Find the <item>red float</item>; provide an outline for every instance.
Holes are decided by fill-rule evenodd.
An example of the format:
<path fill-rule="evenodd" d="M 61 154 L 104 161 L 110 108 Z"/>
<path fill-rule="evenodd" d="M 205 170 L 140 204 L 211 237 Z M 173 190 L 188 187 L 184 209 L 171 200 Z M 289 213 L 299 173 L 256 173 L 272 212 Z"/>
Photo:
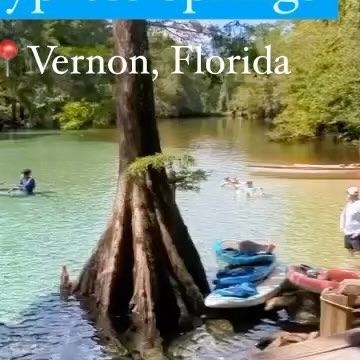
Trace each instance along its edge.
<path fill-rule="evenodd" d="M 287 273 L 287 278 L 290 283 L 301 289 L 315 293 L 321 294 L 324 289 L 329 288 L 333 289 L 338 287 L 341 282 L 346 279 L 360 279 L 360 274 L 354 271 L 340 268 L 335 268 L 321 271 L 319 277 L 317 278 L 308 277 L 305 271 L 302 267 L 290 266 Z"/>

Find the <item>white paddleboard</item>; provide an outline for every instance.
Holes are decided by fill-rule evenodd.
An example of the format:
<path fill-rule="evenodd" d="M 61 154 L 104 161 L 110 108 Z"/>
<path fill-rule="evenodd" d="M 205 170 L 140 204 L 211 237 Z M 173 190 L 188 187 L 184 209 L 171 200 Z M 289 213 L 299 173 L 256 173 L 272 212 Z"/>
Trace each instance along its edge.
<path fill-rule="evenodd" d="M 206 297 L 205 302 L 205 306 L 209 308 L 244 308 L 256 306 L 263 304 L 277 294 L 286 280 L 286 266 L 282 265 L 278 265 L 275 269 L 269 276 L 269 277 L 262 282 L 257 285 L 257 289 L 258 293 L 254 296 L 247 298 L 229 297 L 225 297 L 215 293 L 211 293 Z"/>
<path fill-rule="evenodd" d="M 10 192 L 10 193 L 7 191 L 0 191 L 0 196 L 11 197 L 24 197 L 28 195 L 24 192 L 15 190 L 15 191 Z"/>

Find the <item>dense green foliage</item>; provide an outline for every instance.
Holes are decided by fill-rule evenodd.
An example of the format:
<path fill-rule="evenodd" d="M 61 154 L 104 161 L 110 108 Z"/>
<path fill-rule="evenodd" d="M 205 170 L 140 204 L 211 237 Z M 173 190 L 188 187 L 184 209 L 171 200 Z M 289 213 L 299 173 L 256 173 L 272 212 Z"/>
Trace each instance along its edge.
<path fill-rule="evenodd" d="M 4 127 L 13 128 L 17 127 L 79 129 L 90 127 L 112 126 L 115 118 L 112 101 L 113 93 L 113 75 L 57 75 L 50 69 L 41 75 L 36 69 L 32 55 L 26 47 L 30 45 L 40 45 L 40 57 L 44 63 L 49 51 L 46 46 L 59 45 L 54 55 L 73 56 L 88 56 L 101 55 L 106 59 L 112 55 L 112 42 L 111 23 L 102 21 L 0 21 L 0 38 L 10 38 L 16 41 L 20 48 L 19 54 L 11 63 L 11 77 L 5 78 L 5 63 L 0 64 L 0 77 L 0 130 Z M 170 74 L 174 71 L 174 51 L 170 46 L 184 43 L 184 35 L 196 44 L 200 44 L 204 35 L 214 51 L 223 56 L 238 55 L 243 53 L 243 47 L 250 44 L 254 56 L 256 56 L 255 41 L 250 39 L 254 32 L 254 27 L 237 25 L 233 29 L 241 28 L 240 32 L 236 31 L 229 35 L 229 28 L 221 28 L 192 23 L 188 27 L 175 23 L 170 26 L 159 23 L 150 27 L 151 55 L 154 67 L 159 70 L 159 79 L 154 82 L 157 113 L 159 117 L 179 117 L 212 114 L 230 110 L 233 105 L 232 94 L 239 84 L 237 79 L 220 75 L 202 74 L 195 74 L 196 58 L 192 56 L 190 66 L 184 66 L 184 76 Z"/>
<path fill-rule="evenodd" d="M 61 127 L 65 130 L 77 130 L 89 128 L 105 128 L 109 126 L 109 121 L 112 115 L 110 103 L 106 104 L 99 102 L 75 101 L 70 101 L 63 106 L 62 110 L 56 117 L 59 121 Z"/>
<path fill-rule="evenodd" d="M 341 0 L 341 20 L 336 22 L 332 21 L 300 22 L 293 25 L 292 29 L 274 43 L 274 46 L 287 55 L 291 64 L 293 73 L 288 77 L 277 79 L 267 92 L 272 92 L 280 103 L 274 122 L 274 129 L 270 134 L 273 139 L 287 141 L 309 139 L 322 136 L 327 133 L 332 133 L 338 137 L 348 140 L 359 139 L 360 135 L 360 61 L 360 2 L 356 0 Z"/>
<path fill-rule="evenodd" d="M 47 46 L 62 44 L 58 49 L 57 55 L 69 55 L 74 54 L 81 55 L 87 52 L 103 55 L 110 54 L 111 38 L 111 33 L 108 22 L 71 21 L 0 21 L 0 38 L 10 38 L 17 42 L 20 49 L 18 56 L 10 63 L 10 78 L 5 76 L 5 65 L 2 61 L 2 68 L 0 74 L 0 129 L 6 126 L 11 128 L 22 127 L 47 127 L 51 128 L 58 127 L 59 114 L 63 111 L 63 107 L 70 102 L 80 102 L 84 100 L 88 102 L 107 104 L 111 103 L 112 93 L 111 78 L 106 76 L 99 77 L 86 75 L 57 75 L 51 70 L 41 74 L 34 70 L 34 60 L 26 46 L 33 45 L 41 46 L 39 52 L 42 59 L 46 59 L 48 52 Z M 93 124 L 92 118 L 86 121 Z M 61 119 L 66 120 L 66 114 Z M 107 123 L 110 123 L 111 119 L 107 119 Z"/>
<path fill-rule="evenodd" d="M 331 132 L 338 138 L 349 140 L 360 139 L 360 61 L 360 4 L 358 0 L 341 0 L 341 21 L 301 21 L 293 23 L 278 23 L 251 25 L 234 21 L 223 27 L 190 22 L 185 25 L 174 22 L 152 23 L 149 29 L 153 67 L 159 70 L 159 78 L 154 82 L 157 114 L 161 117 L 178 117 L 204 115 L 229 112 L 235 109 L 249 120 L 268 125 L 269 135 L 273 140 L 290 141 L 311 139 Z M 34 68 L 33 59 L 25 49 L 26 45 L 40 45 L 43 60 L 47 55 L 46 45 L 58 45 L 57 54 L 67 56 L 81 55 L 85 56 L 100 55 L 106 58 L 112 55 L 111 45 L 112 41 L 111 23 L 104 21 L 0 21 L 0 38 L 13 38 L 23 49 L 11 63 L 11 77 L 5 78 L 5 64 L 1 62 L 0 77 L 0 130 L 7 125 L 12 128 L 16 127 L 80 129 L 91 127 L 105 127 L 114 125 L 113 86 L 113 75 L 56 75 L 51 70 L 42 75 L 35 71 L 28 71 Z M 243 75 L 241 62 L 236 65 L 237 74 L 229 75 L 196 74 L 196 58 L 192 55 L 189 66 L 183 66 L 184 75 L 174 75 L 174 51 L 171 46 L 179 44 L 202 44 L 208 53 L 201 58 L 202 64 L 210 53 L 226 58 L 234 55 L 249 56 L 250 62 L 257 56 L 264 55 L 264 46 L 271 44 L 273 58 L 283 54 L 289 58 L 292 75 Z"/>

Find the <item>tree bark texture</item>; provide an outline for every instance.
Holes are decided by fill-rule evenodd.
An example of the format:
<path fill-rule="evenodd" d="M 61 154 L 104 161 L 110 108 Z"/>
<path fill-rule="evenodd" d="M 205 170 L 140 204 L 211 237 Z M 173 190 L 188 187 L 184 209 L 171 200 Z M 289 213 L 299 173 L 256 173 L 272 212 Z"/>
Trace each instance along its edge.
<path fill-rule="evenodd" d="M 177 330 L 182 319 L 204 314 L 203 296 L 209 292 L 206 276 L 197 251 L 191 239 L 172 194 L 165 170 L 159 171 L 149 168 L 142 177 L 134 180 L 127 176 L 126 169 L 136 158 L 155 154 L 161 152 L 159 136 L 155 116 L 153 85 L 151 75 L 125 73 L 117 79 L 117 115 L 120 140 L 119 182 L 112 215 L 105 231 L 72 290 L 76 295 L 90 299 L 94 305 L 95 315 L 99 318 L 108 319 L 112 328 L 118 334 L 130 329 L 131 341 L 140 353 L 144 355 L 144 350 L 159 346 L 159 336 Z M 115 55 L 120 55 L 125 58 L 142 55 L 149 59 L 148 41 L 145 21 L 115 21 L 114 27 Z"/>

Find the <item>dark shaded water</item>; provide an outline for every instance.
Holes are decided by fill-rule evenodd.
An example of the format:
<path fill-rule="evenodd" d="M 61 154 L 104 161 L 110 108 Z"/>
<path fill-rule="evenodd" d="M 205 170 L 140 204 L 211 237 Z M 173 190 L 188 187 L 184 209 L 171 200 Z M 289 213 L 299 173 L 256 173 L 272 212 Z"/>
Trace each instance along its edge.
<path fill-rule="evenodd" d="M 51 359 L 66 360 L 86 360 L 100 360 L 111 359 L 105 353 L 96 335 L 91 322 L 75 301 L 61 302 L 57 294 L 52 294 L 45 297 L 38 298 L 35 304 L 28 306 L 19 316 L 20 320 L 15 323 L 9 322 L 0 326 L 0 342 L 1 346 L 0 353 L 1 359 L 28 359 L 47 360 Z"/>
<path fill-rule="evenodd" d="M 61 265 L 67 264 L 75 276 L 89 255 L 104 227 L 111 206 L 116 177 L 117 163 L 117 134 L 113 131 L 91 131 L 81 133 L 4 136 L 0 144 L 0 180 L 12 185 L 17 180 L 19 169 L 31 166 L 39 182 L 39 191 L 50 191 L 49 195 L 22 199 L 0 197 L 0 332 L 0 359 L 29 359 L 34 360 L 65 359 L 107 359 L 90 322 L 76 302 L 62 303 L 55 294 L 57 290 Z M 166 151 L 189 152 L 195 156 L 200 166 L 213 172 L 199 193 L 179 193 L 177 198 L 185 220 L 209 273 L 213 272 L 217 265 L 211 250 L 211 243 L 215 238 L 264 239 L 274 238 L 277 242 L 280 256 L 283 261 L 296 263 L 300 262 L 326 266 L 339 265 L 353 266 L 357 260 L 350 259 L 342 247 L 341 236 L 338 231 L 338 216 L 344 200 L 344 188 L 357 182 L 337 180 L 295 180 L 258 178 L 254 181 L 271 196 L 263 199 L 247 200 L 236 192 L 219 186 L 225 176 L 234 175 L 245 179 L 249 177 L 246 166 L 250 162 L 357 162 L 360 154 L 355 146 L 338 146 L 328 143 L 286 146 L 266 142 L 261 129 L 251 128 L 237 120 L 227 119 L 182 120 L 163 121 L 160 126 L 163 145 Z M 170 347 L 170 352 L 176 358 L 196 359 L 229 358 L 231 354 L 243 354 L 253 349 L 258 338 L 277 330 L 276 322 L 261 315 L 229 312 L 223 315 L 233 321 L 235 333 L 225 323 L 218 325 L 209 324 L 179 338 Z"/>

